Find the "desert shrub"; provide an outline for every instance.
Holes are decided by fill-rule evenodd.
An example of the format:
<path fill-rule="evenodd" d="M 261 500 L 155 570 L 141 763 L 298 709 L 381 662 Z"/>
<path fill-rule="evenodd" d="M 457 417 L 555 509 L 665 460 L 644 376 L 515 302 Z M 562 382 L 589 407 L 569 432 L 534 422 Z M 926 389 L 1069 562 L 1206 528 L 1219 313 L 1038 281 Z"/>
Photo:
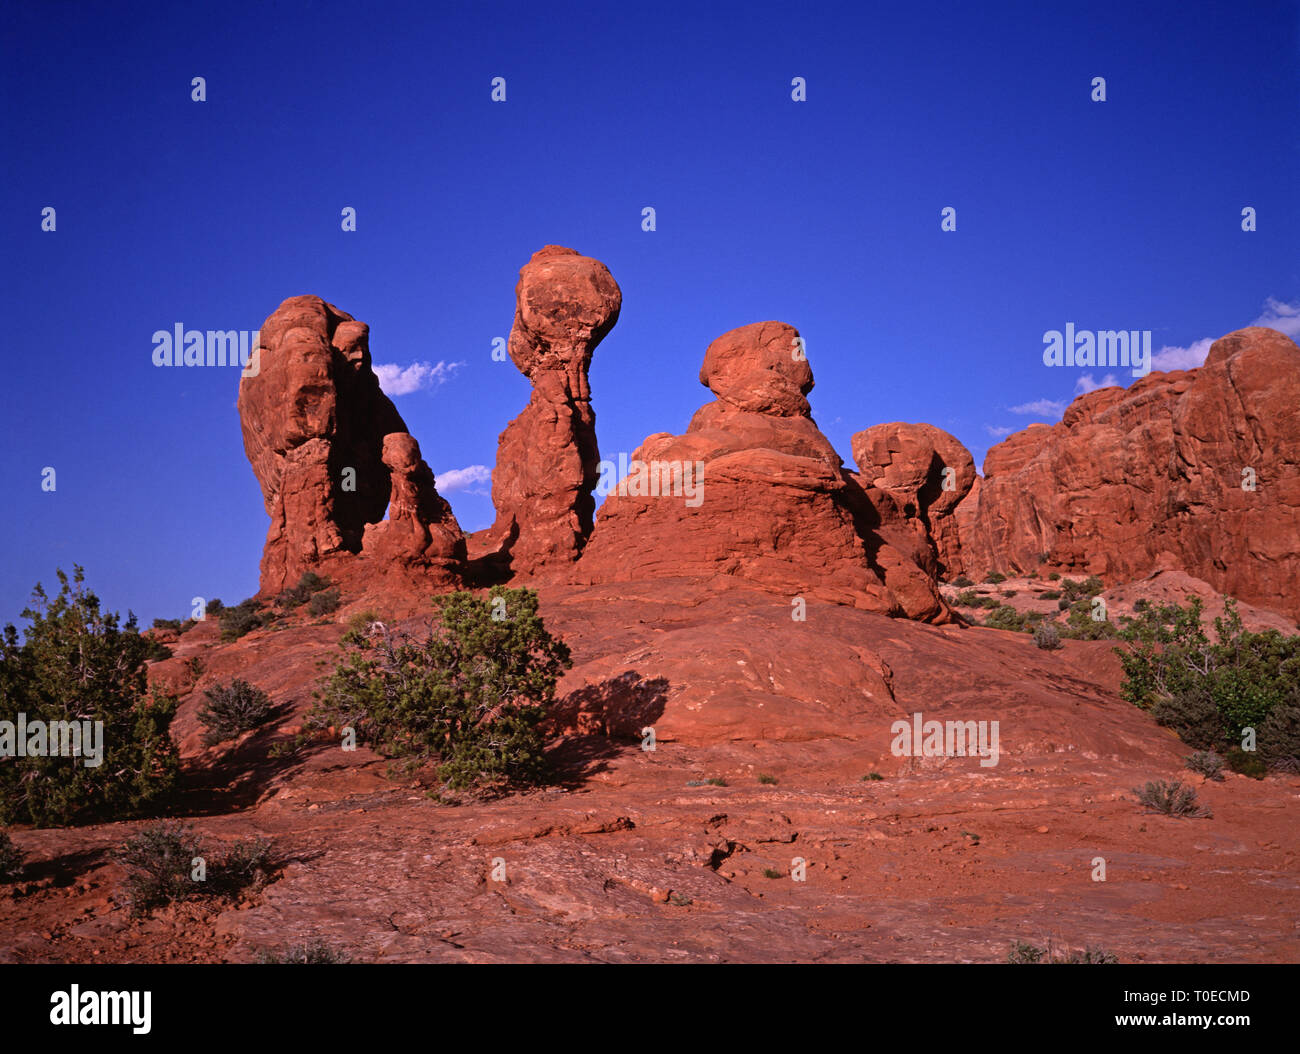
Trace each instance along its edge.
<path fill-rule="evenodd" d="M 1044 590 L 1039 595 L 1039 599 L 1048 600 L 1059 600 L 1062 595 L 1060 590 Z"/>
<path fill-rule="evenodd" d="M 197 716 L 207 730 L 203 737 L 204 744 L 209 746 L 238 737 L 242 733 L 256 728 L 266 721 L 273 711 L 271 700 L 264 691 L 238 678 L 225 685 L 218 685 L 205 691 L 207 703 Z"/>
<path fill-rule="evenodd" d="M 985 618 L 983 625 L 994 628 L 1017 631 L 1023 631 L 1025 627 L 1025 618 L 1009 605 L 997 604 Z"/>
<path fill-rule="evenodd" d="M 281 593 L 277 600 L 282 608 L 294 608 L 308 602 L 318 593 L 326 589 L 331 584 L 328 580 L 311 571 L 305 571 L 301 576 L 296 586 L 290 588 Z"/>
<path fill-rule="evenodd" d="M 1110 953 L 1099 947 L 1088 946 L 1083 952 L 1072 952 L 1063 960 L 1067 964 L 1118 964 L 1120 961 L 1117 955 Z"/>
<path fill-rule="evenodd" d="M 333 949 L 323 941 L 317 940 L 307 944 L 291 946 L 283 954 L 267 951 L 259 953 L 258 964 L 346 964 L 352 961 L 344 952 Z"/>
<path fill-rule="evenodd" d="M 960 589 L 968 588 L 974 585 L 974 582 L 967 576 L 963 574 L 958 576 L 952 581 L 952 585 Z"/>
<path fill-rule="evenodd" d="M 215 868 L 209 870 L 207 881 L 209 894 L 233 897 L 248 889 L 259 889 L 266 883 L 274 864 L 273 857 L 274 853 L 272 841 L 259 837 L 239 840 L 226 847 L 217 859 Z"/>
<path fill-rule="evenodd" d="M 542 782 L 546 775 L 542 721 L 554 701 L 557 678 L 572 665 L 568 647 L 547 631 L 538 612 L 538 595 L 529 589 L 497 589 L 489 598 L 462 591 L 434 598 L 437 620 L 420 639 L 382 625 L 343 636 L 343 659 L 325 683 L 307 723 L 313 729 L 353 727 L 358 738 L 388 757 L 406 760 L 410 769 L 432 763 L 448 789 L 489 791 Z"/>
<path fill-rule="evenodd" d="M 151 636 L 146 636 L 145 639 L 148 643 L 145 656 L 147 661 L 162 661 L 171 658 L 173 654 L 172 650 L 160 641 Z"/>
<path fill-rule="evenodd" d="M 782 872 L 778 870 L 770 868 L 766 868 L 762 871 L 765 878 L 772 879 L 779 879 L 784 877 Z"/>
<path fill-rule="evenodd" d="M 330 588 L 315 593 L 311 596 L 308 606 L 310 613 L 314 616 L 319 616 L 333 612 L 340 606 L 340 591 L 336 588 Z"/>
<path fill-rule="evenodd" d="M 1044 950 L 1035 946 L 1021 941 L 1014 941 L 1011 946 L 1006 961 L 1011 964 L 1037 964 L 1043 961 Z"/>
<path fill-rule="evenodd" d="M 774 785 L 778 783 L 777 778 L 769 774 L 763 773 L 758 775 L 757 779 L 760 784 L 769 785 Z"/>
<path fill-rule="evenodd" d="M 203 897 L 234 897 L 244 890 L 263 886 L 271 867 L 271 842 L 260 838 L 237 842 L 214 854 L 205 852 L 202 840 L 190 825 L 179 821 L 160 821 L 145 828 L 116 851 L 116 858 L 127 868 L 126 891 L 132 914 L 141 915 L 162 904 Z M 197 858 L 203 858 L 203 880 L 196 879 Z"/>
<path fill-rule="evenodd" d="M 1059 581 L 1061 577 L 1060 573 L 1056 572 L 1052 572 L 1047 575 L 1048 580 L 1053 581 Z"/>
<path fill-rule="evenodd" d="M 1055 650 L 1061 647 L 1060 635 L 1055 624 L 1048 622 L 1043 622 L 1036 626 L 1033 632 L 1034 643 L 1040 650 Z"/>
<path fill-rule="evenodd" d="M 202 856 L 201 845 L 191 826 L 175 821 L 161 821 L 142 830 L 117 851 L 117 859 L 127 868 L 126 891 L 133 916 L 143 914 L 156 905 L 186 898 L 194 893 L 195 882 L 191 877 L 194 858 Z"/>
<path fill-rule="evenodd" d="M 0 721 L 16 722 L 20 713 L 27 715 L 30 747 L 33 722 L 43 721 L 52 739 L 56 728 L 70 730 L 72 726 L 52 722 L 77 722 L 78 731 L 92 730 L 89 743 L 83 742 L 83 756 L 92 744 L 103 750 L 95 765 L 95 757 L 29 756 L 0 763 L 0 823 L 22 822 L 42 826 L 65 824 L 95 815 L 118 819 L 146 812 L 171 790 L 179 769 L 177 750 L 167 731 L 176 703 L 147 683 L 148 640 L 139 634 L 133 615 L 122 624 L 118 613 L 101 612 L 99 599 L 84 586 L 84 570 L 77 566 L 71 579 L 59 570 L 60 592 L 52 600 L 38 583 L 23 617 L 29 620 L 21 645 L 14 625 L 6 625 L 0 644 Z M 86 722 L 102 722 L 102 738 L 93 734 L 97 726 Z M 70 745 L 60 732 L 60 746 Z"/>
<path fill-rule="evenodd" d="M 1259 756 L 1271 767 L 1283 769 L 1300 764 L 1296 736 L 1287 734 L 1291 704 L 1300 709 L 1300 636 L 1285 636 L 1273 629 L 1255 633 L 1245 631 L 1235 601 L 1225 597 L 1225 614 L 1213 621 L 1215 640 L 1211 641 L 1202 624 L 1202 602 L 1193 595 L 1186 606 L 1140 604 L 1119 633 L 1127 645 L 1117 650 L 1125 675 L 1120 691 L 1126 700 L 1151 711 L 1159 723 L 1173 727 L 1188 744 L 1201 749 L 1217 748 L 1234 767 L 1228 749 L 1240 745 L 1244 727 L 1256 729 Z M 1279 714 L 1277 721 L 1268 720 L 1275 711 Z"/>
<path fill-rule="evenodd" d="M 1005 597 L 1010 598 L 1016 596 L 1018 591 L 1016 590 L 1001 590 L 999 594 Z"/>
<path fill-rule="evenodd" d="M 220 598 L 213 598 L 206 603 L 205 608 L 205 614 L 210 615 L 219 615 L 224 611 L 225 607 Z"/>
<path fill-rule="evenodd" d="M 716 777 L 712 777 L 705 780 L 707 785 L 722 787 L 729 786 L 725 778 Z"/>
<path fill-rule="evenodd" d="M 1218 781 L 1223 781 L 1222 769 L 1224 762 L 1223 758 L 1213 751 L 1197 751 L 1185 759 L 1186 767 L 1191 771 L 1211 780 Z"/>
<path fill-rule="evenodd" d="M 1081 951 L 1077 950 L 1069 951 L 1056 946 L 1050 939 L 1044 949 L 1022 941 L 1012 943 L 1006 962 L 1014 964 L 1119 964 L 1119 958 L 1099 947 L 1089 946 Z"/>
<path fill-rule="evenodd" d="M 222 640 L 229 641 L 237 639 L 267 623 L 267 618 L 261 613 L 262 603 L 255 597 L 246 599 L 233 607 L 224 608 L 219 618 Z"/>
<path fill-rule="evenodd" d="M 383 621 L 379 615 L 371 609 L 361 612 L 355 613 L 347 620 L 345 636 L 356 637 L 364 637 L 375 623 L 379 623 Z"/>
<path fill-rule="evenodd" d="M 1072 601 L 1062 596 L 1058 601 L 1058 611 L 1064 611 L 1070 608 L 1071 602 Z"/>
<path fill-rule="evenodd" d="M 1300 687 L 1292 691 L 1290 697 L 1277 704 L 1257 729 L 1258 754 L 1269 768 L 1295 773 L 1300 771 Z"/>
<path fill-rule="evenodd" d="M 1092 601 L 1090 597 L 1083 597 L 1070 604 L 1065 622 L 1059 628 L 1061 635 L 1071 639 L 1093 640 L 1113 638 L 1119 634 L 1116 628 L 1108 619 L 1094 619 Z"/>
<path fill-rule="evenodd" d="M 1148 781 L 1142 789 L 1133 789 L 1140 803 L 1149 810 L 1172 816 L 1208 817 L 1212 815 L 1209 810 L 1198 805 L 1196 791 L 1190 787 L 1183 786 L 1180 781 L 1169 782 L 1161 781 Z"/>
<path fill-rule="evenodd" d="M 22 853 L 13 843 L 8 831 L 0 830 L 0 882 L 11 881 L 20 875 L 22 868 Z"/>
<path fill-rule="evenodd" d="M 1171 696 L 1159 699 L 1152 708 L 1152 715 L 1160 725 L 1173 728 L 1184 742 L 1199 749 L 1209 749 L 1221 744 L 1223 739 L 1222 721 L 1209 691 L 1201 687 L 1190 687 L 1180 690 Z"/>
<path fill-rule="evenodd" d="M 1088 599 L 1101 593 L 1104 588 L 1102 581 L 1098 576 L 1093 575 L 1082 581 L 1067 579 L 1063 580 L 1061 584 L 1064 597 L 1072 604 L 1081 599 Z"/>
<path fill-rule="evenodd" d="M 1006 580 L 1007 576 L 1001 572 L 995 571 L 990 571 L 984 579 L 984 584 L 999 584 Z"/>
<path fill-rule="evenodd" d="M 178 619 L 154 618 L 151 628 L 180 633 L 182 625 L 182 620 Z"/>
<path fill-rule="evenodd" d="M 883 780 L 884 777 L 879 773 L 873 771 L 861 777 L 861 781 L 878 781 Z"/>
<path fill-rule="evenodd" d="M 1259 756 L 1258 751 L 1245 751 L 1238 746 L 1228 750 L 1225 756 L 1225 761 L 1229 769 L 1236 773 L 1256 779 L 1261 779 L 1266 775 L 1267 766 L 1264 760 Z"/>

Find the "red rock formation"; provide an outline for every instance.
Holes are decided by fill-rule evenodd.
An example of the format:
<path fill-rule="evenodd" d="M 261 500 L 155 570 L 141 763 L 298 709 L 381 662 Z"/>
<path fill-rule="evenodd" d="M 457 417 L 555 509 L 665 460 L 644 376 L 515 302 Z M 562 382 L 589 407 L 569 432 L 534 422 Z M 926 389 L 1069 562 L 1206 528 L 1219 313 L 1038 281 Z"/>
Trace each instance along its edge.
<path fill-rule="evenodd" d="M 245 450 L 261 487 L 271 521 L 261 563 L 261 592 L 274 594 L 295 582 L 303 572 L 363 551 L 363 540 L 383 559 L 423 562 L 451 572 L 464 557 L 464 541 L 448 506 L 435 492 L 433 479 L 399 413 L 381 390 L 371 367 L 367 326 L 317 296 L 299 296 L 286 299 L 261 327 L 257 374 L 241 376 L 238 405 Z M 381 522 L 392 498 L 396 519 L 371 536 L 366 526 Z"/>
<path fill-rule="evenodd" d="M 931 548 L 936 571 L 942 575 L 961 571 L 959 531 L 953 513 L 977 479 L 973 457 L 955 437 L 931 425 L 895 422 L 873 426 L 852 436 L 852 453 L 859 467 L 858 478 L 863 487 L 888 493 L 906 526 L 923 548 Z M 877 497 L 873 504 L 884 505 Z"/>
<path fill-rule="evenodd" d="M 604 264 L 567 248 L 546 245 L 521 269 L 516 291 L 517 307 L 508 347 L 513 362 L 534 386 L 528 406 L 501 433 L 491 491 L 498 518 L 487 534 L 491 547 L 513 574 L 535 574 L 544 569 L 563 569 L 577 559 L 591 534 L 599 457 L 588 375 L 593 351 L 616 323 L 621 305 L 621 290 Z"/>
<path fill-rule="evenodd" d="M 365 526 L 362 553 L 384 564 L 418 565 L 442 572 L 442 580 L 452 581 L 461 570 L 466 556 L 465 541 L 448 503 L 436 491 L 434 475 L 422 458 L 417 441 L 407 433 L 391 433 L 383 438 L 382 459 L 391 472 L 391 492 L 387 520 Z"/>
<path fill-rule="evenodd" d="M 628 462 L 629 477 L 608 495 L 598 514 L 599 526 L 578 568 L 576 579 L 585 582 L 631 581 L 639 578 L 730 575 L 753 580 L 786 595 L 830 600 L 866 609 L 927 619 L 947 616 L 930 577 L 872 531 L 880 517 L 813 420 L 806 397 L 814 380 L 793 326 L 763 321 L 730 331 L 710 344 L 699 378 L 718 397 L 696 412 L 685 435 L 650 435 Z"/>
<path fill-rule="evenodd" d="M 968 572 L 1033 570 L 1043 557 L 1050 565 L 1101 575 L 1113 582 L 1139 578 L 1159 568 L 1178 568 L 1237 598 L 1300 617 L 1300 433 L 1294 425 L 1300 403 L 1300 347 L 1275 330 L 1252 326 L 1216 340 L 1200 369 L 1147 375 L 1127 389 L 1108 387 L 1076 398 L 1057 426 L 1032 426 L 988 451 L 982 485 L 972 490 L 957 512 L 963 563 Z"/>

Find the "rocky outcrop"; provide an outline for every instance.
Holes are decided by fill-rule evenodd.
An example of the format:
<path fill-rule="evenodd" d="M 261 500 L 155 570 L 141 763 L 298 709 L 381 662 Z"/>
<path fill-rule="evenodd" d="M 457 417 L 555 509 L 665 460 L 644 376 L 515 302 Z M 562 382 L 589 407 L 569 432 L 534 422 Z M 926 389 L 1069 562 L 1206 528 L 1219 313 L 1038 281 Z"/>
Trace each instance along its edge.
<path fill-rule="evenodd" d="M 652 434 L 627 461 L 628 474 L 607 496 L 598 513 L 598 528 L 576 572 L 578 582 L 603 582 L 665 577 L 730 576 L 752 580 L 787 596 L 824 599 L 867 609 L 922 618 L 947 616 L 930 576 L 872 530 L 882 519 L 813 420 L 806 396 L 813 386 L 813 376 L 794 327 L 772 321 L 746 325 L 722 335 L 708 348 L 699 379 L 717 398 L 697 411 L 684 435 Z"/>
<path fill-rule="evenodd" d="M 978 479 L 971 453 L 954 436 L 929 424 L 883 423 L 854 434 L 851 441 L 854 459 L 859 467 L 858 480 L 865 489 L 887 493 L 902 522 L 922 546 L 930 548 L 936 572 L 947 575 L 961 571 L 960 538 L 954 512 Z M 878 506 L 884 504 L 877 498 L 874 503 Z"/>
<path fill-rule="evenodd" d="M 592 531 L 599 458 L 588 373 L 594 349 L 615 325 L 621 305 L 621 291 L 605 265 L 560 246 L 545 246 L 521 269 L 516 291 L 517 306 L 508 344 L 510 358 L 534 386 L 528 405 L 500 435 L 491 491 L 498 518 L 488 534 L 491 556 L 511 574 L 533 575 L 544 570 L 564 570 L 580 555 Z"/>
<path fill-rule="evenodd" d="M 1232 596 L 1300 618 L 1300 435 L 1295 416 L 1300 400 L 1300 349 L 1281 332 L 1252 326 L 1215 341 L 1202 368 L 1147 375 L 1128 388 L 1106 387 L 1074 399 L 1057 426 L 1032 426 L 988 451 L 982 484 L 968 495 L 955 514 L 961 539 L 961 561 L 967 573 L 1031 570 L 1043 563 L 1123 582 L 1166 568 L 1181 569 Z"/>
<path fill-rule="evenodd" d="M 418 442 L 407 433 L 390 433 L 383 439 L 382 460 L 390 471 L 391 488 L 387 520 L 365 526 L 362 549 L 364 555 L 387 565 L 397 564 L 422 567 L 434 572 L 433 577 L 453 581 L 461 571 L 466 555 L 465 540 L 448 503 L 437 493 L 434 475 L 422 458 Z"/>
<path fill-rule="evenodd" d="M 436 493 L 433 478 L 399 413 L 377 384 L 368 347 L 368 326 L 316 296 L 297 296 L 284 301 L 261 327 L 257 370 L 242 374 L 237 402 L 245 451 L 261 487 L 270 524 L 261 563 L 260 591 L 273 594 L 296 582 L 302 573 L 366 550 L 387 561 L 422 563 L 451 576 L 464 558 L 464 540 L 449 507 Z M 386 524 L 379 526 L 392 500 L 396 516 Z"/>

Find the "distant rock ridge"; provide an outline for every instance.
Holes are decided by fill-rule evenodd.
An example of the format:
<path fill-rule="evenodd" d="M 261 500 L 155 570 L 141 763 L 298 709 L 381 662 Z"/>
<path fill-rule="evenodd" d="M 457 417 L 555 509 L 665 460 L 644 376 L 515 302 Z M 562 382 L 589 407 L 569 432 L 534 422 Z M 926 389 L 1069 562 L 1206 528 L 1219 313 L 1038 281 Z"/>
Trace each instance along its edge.
<path fill-rule="evenodd" d="M 1128 388 L 1106 387 L 1075 398 L 1056 426 L 1037 425 L 1009 437 L 988 451 L 982 479 L 952 512 L 960 542 L 951 566 L 977 576 L 990 570 L 1029 571 L 1041 565 L 1101 575 L 1111 582 L 1127 582 L 1161 569 L 1180 569 L 1229 595 L 1300 619 L 1300 348 L 1280 331 L 1250 326 L 1215 340 L 1201 368 L 1147 375 Z"/>

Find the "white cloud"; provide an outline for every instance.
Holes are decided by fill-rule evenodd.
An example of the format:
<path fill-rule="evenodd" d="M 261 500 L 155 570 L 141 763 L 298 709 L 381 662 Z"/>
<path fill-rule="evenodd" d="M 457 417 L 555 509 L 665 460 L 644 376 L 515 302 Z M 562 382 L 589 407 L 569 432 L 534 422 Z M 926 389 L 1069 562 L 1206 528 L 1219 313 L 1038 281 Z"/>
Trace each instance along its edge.
<path fill-rule="evenodd" d="M 1264 313 L 1251 324 L 1275 329 L 1296 340 L 1300 340 L 1300 300 L 1293 304 L 1289 304 L 1271 297 L 1266 300 Z"/>
<path fill-rule="evenodd" d="M 1165 371 L 1184 370 L 1196 368 L 1203 364 L 1214 338 L 1203 338 L 1186 347 L 1172 346 L 1164 346 L 1152 356 L 1151 367 L 1153 371 Z"/>
<path fill-rule="evenodd" d="M 1165 346 L 1152 356 L 1152 371 L 1166 371 L 1192 369 L 1202 366 L 1215 338 L 1206 337 L 1185 347 L 1175 346 Z M 1270 327 L 1296 340 L 1300 340 L 1300 301 L 1289 303 L 1270 297 L 1266 300 L 1263 313 L 1249 325 Z"/>
<path fill-rule="evenodd" d="M 1091 373 L 1080 376 L 1076 381 L 1075 390 L 1076 394 L 1085 394 L 1103 387 L 1115 386 L 1118 382 L 1114 374 L 1106 374 L 1100 382 L 1096 380 Z"/>
<path fill-rule="evenodd" d="M 1034 416 L 1051 417 L 1058 416 L 1062 414 L 1066 406 L 1066 402 L 1050 400 L 1045 398 L 1007 408 L 1013 413 Z"/>
<path fill-rule="evenodd" d="M 381 389 L 389 396 L 397 396 L 409 394 L 418 390 L 435 388 L 449 380 L 456 369 L 467 364 L 460 362 L 449 363 L 440 360 L 437 364 L 421 362 L 402 367 L 396 364 L 376 364 L 373 368 L 379 380 Z"/>
<path fill-rule="evenodd" d="M 985 424 L 984 429 L 989 435 L 998 438 L 1003 438 L 1010 434 L 1015 430 L 1009 427 L 992 426 Z"/>
<path fill-rule="evenodd" d="M 491 469 L 483 465 L 472 465 L 464 468 L 450 470 L 436 474 L 436 486 L 440 493 L 445 493 L 460 490 L 467 490 L 472 493 L 487 493 L 481 489 L 472 489 L 477 485 L 491 482 Z"/>

